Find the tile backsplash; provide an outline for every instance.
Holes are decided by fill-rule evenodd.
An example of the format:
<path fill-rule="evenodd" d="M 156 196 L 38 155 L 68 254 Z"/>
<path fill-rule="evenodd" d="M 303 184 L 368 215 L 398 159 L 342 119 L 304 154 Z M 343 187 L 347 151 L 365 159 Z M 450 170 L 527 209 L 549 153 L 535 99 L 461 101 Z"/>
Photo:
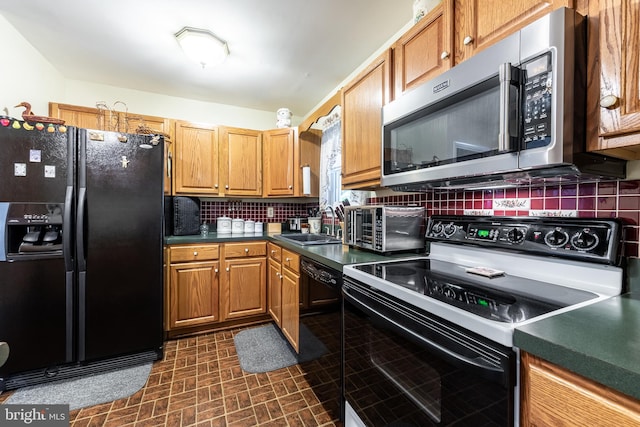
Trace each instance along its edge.
<path fill-rule="evenodd" d="M 596 183 L 589 183 L 540 186 L 525 186 L 508 189 L 480 190 L 441 190 L 424 193 L 416 193 L 369 198 L 369 204 L 410 205 L 425 205 L 428 215 L 462 215 L 466 214 L 508 216 L 567 216 L 613 218 L 622 218 L 625 222 L 625 256 L 637 257 L 639 253 L 640 193 L 640 181 L 607 181 Z"/>
<path fill-rule="evenodd" d="M 317 203 L 308 204 L 306 203 L 277 203 L 265 201 L 261 201 L 257 202 L 253 201 L 248 202 L 244 201 L 212 201 L 202 200 L 200 206 L 200 214 L 201 222 L 206 222 L 211 224 L 215 224 L 217 218 L 223 216 L 234 218 L 249 219 L 266 223 L 271 222 L 277 222 L 281 223 L 292 217 L 307 217 L 307 209 L 310 207 L 317 207 Z M 273 208 L 273 216 L 269 218 L 269 208 Z"/>
<path fill-rule="evenodd" d="M 566 184 L 542 186 L 524 186 L 508 189 L 478 190 L 436 190 L 425 193 L 393 194 L 369 198 L 367 204 L 410 205 L 418 205 L 425 206 L 428 215 L 442 214 L 457 215 L 536 216 L 566 216 L 620 218 L 625 221 L 625 256 L 638 257 L 640 250 L 640 181 L 605 181 L 597 183 Z M 288 218 L 297 216 L 306 217 L 308 208 L 317 207 L 317 203 L 291 203 L 266 201 L 210 201 L 202 200 L 201 205 L 201 220 L 213 224 L 217 217 L 224 216 L 267 222 L 285 222 Z M 273 208 L 273 217 L 268 216 L 269 208 Z"/>

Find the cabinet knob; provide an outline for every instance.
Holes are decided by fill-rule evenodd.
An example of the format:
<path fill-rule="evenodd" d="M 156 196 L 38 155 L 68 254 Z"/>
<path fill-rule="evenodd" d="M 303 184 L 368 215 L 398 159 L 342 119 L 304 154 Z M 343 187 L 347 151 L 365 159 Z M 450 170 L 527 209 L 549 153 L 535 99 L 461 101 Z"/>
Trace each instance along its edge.
<path fill-rule="evenodd" d="M 218 189 L 217 188 L 219 187 L 218 184 L 214 184 L 214 188 Z"/>
<path fill-rule="evenodd" d="M 229 189 L 229 185 L 225 185 L 225 189 Z"/>
<path fill-rule="evenodd" d="M 227 266 L 226 271 L 229 272 L 230 270 L 229 266 L 228 268 Z"/>
<path fill-rule="evenodd" d="M 195 250 L 193 253 L 194 256 L 197 256 L 198 254 L 197 250 L 196 252 Z"/>
<path fill-rule="evenodd" d="M 603 96 L 600 100 L 600 107 L 605 108 L 609 109 L 614 107 L 618 104 L 619 98 L 612 94 L 611 94 Z"/>
<path fill-rule="evenodd" d="M 475 40 L 470 36 L 466 36 L 463 40 L 463 44 L 466 45 L 472 44 L 471 43 Z"/>
<path fill-rule="evenodd" d="M 214 270 L 215 273 L 218 273 L 219 271 L 216 267 Z"/>
<path fill-rule="evenodd" d="M 246 248 L 244 249 L 245 253 L 249 253 L 249 248 Z"/>
<path fill-rule="evenodd" d="M 271 254 L 275 254 L 277 252 L 275 250 L 271 250 Z"/>
<path fill-rule="evenodd" d="M 285 261 L 287 262 L 290 262 L 291 260 L 291 259 L 287 257 L 286 259 L 285 257 Z"/>
<path fill-rule="evenodd" d="M 276 276 L 279 277 L 282 275 L 278 272 L 276 272 Z"/>
<path fill-rule="evenodd" d="M 445 51 L 444 50 L 441 54 L 441 59 L 444 60 L 448 58 L 449 58 L 450 54 L 449 52 Z"/>
<path fill-rule="evenodd" d="M 288 189 L 292 189 L 293 188 L 291 184 L 290 186 L 289 184 Z"/>

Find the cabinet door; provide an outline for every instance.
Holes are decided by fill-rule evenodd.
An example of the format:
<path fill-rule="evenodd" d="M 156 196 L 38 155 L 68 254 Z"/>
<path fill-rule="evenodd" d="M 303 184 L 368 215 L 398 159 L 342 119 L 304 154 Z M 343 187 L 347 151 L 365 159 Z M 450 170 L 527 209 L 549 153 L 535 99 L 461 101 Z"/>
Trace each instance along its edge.
<path fill-rule="evenodd" d="M 264 196 L 295 196 L 295 184 L 296 168 L 300 166 L 297 160 L 297 136 L 294 128 L 283 128 L 263 132 L 264 142 Z"/>
<path fill-rule="evenodd" d="M 262 140 L 261 133 L 257 131 L 227 127 L 221 127 L 221 134 L 220 171 L 224 186 L 221 192 L 225 195 L 248 196 L 260 196 L 262 192 Z"/>
<path fill-rule="evenodd" d="M 381 108 L 391 99 L 391 81 L 390 76 L 391 50 L 389 49 L 379 57 L 366 69 L 342 89 L 342 184 L 344 188 L 359 188 L 363 189 L 379 187 L 381 172 Z"/>
<path fill-rule="evenodd" d="M 258 258 L 234 259 L 225 261 L 225 278 L 222 285 L 221 299 L 222 309 L 222 320 L 238 318 L 254 315 L 267 313 L 266 278 L 266 257 L 260 257 Z"/>
<path fill-rule="evenodd" d="M 394 97 L 397 98 L 407 91 L 433 78 L 453 66 L 453 0 L 444 0 L 418 22 L 393 45 L 394 83 Z"/>
<path fill-rule="evenodd" d="M 173 176 L 174 174 L 174 194 L 196 194 L 217 195 L 219 191 L 219 153 L 218 130 L 216 126 L 201 125 L 179 121 L 176 124 Z"/>
<path fill-rule="evenodd" d="M 282 305 L 281 297 L 282 291 L 282 282 L 281 267 L 280 263 L 270 259 L 268 263 L 268 309 L 269 313 L 278 326 L 281 327 Z"/>
<path fill-rule="evenodd" d="M 283 333 L 296 352 L 299 352 L 299 276 L 288 269 L 283 269 L 282 280 L 282 316 L 281 329 Z"/>
<path fill-rule="evenodd" d="M 170 266 L 171 277 L 169 285 L 169 330 L 183 327 L 201 325 L 219 321 L 218 278 L 219 262 L 209 262 L 177 263 Z"/>
<path fill-rule="evenodd" d="M 600 106 L 600 126 L 599 133 L 601 138 L 597 149 L 607 149 L 614 155 L 630 159 L 640 159 L 640 146 L 637 135 L 640 131 L 640 33 L 637 26 L 640 21 L 640 3 L 636 1 L 610 0 L 600 0 Z"/>
<path fill-rule="evenodd" d="M 454 40 L 455 64 L 462 62 L 481 50 L 500 40 L 509 34 L 525 26 L 540 17 L 560 7 L 572 7 L 575 0 L 515 0 L 511 1 L 495 0 L 455 0 L 455 35 Z"/>
<path fill-rule="evenodd" d="M 72 105 L 56 103 L 51 102 L 49 105 L 49 116 L 65 120 L 65 124 L 68 126 L 74 126 L 84 128 L 102 130 L 108 130 L 108 117 L 104 117 L 106 115 L 96 108 L 84 107 Z"/>
<path fill-rule="evenodd" d="M 608 426 L 615 427 L 640 425 L 640 402 L 614 390 L 608 388 L 527 353 L 522 353 L 521 426 Z"/>

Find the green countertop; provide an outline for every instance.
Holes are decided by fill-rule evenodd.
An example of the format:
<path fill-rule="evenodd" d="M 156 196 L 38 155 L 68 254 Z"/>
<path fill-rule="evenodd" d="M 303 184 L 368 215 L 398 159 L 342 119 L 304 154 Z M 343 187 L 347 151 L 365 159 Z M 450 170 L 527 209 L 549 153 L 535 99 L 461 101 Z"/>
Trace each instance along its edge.
<path fill-rule="evenodd" d="M 514 345 L 519 348 L 583 376 L 620 391 L 640 400 L 640 296 L 628 293 L 623 295 L 545 319 L 517 328 L 514 337 Z"/>
<path fill-rule="evenodd" d="M 517 328 L 514 335 L 514 346 L 586 377 L 636 398 L 640 400 L 640 285 L 630 286 L 631 292 L 597 303 L 548 318 Z M 410 253 L 397 253 L 384 255 L 357 249 L 338 244 L 307 246 L 303 247 L 276 239 L 269 233 L 258 234 L 218 235 L 214 232 L 205 238 L 198 236 L 171 236 L 165 239 L 166 244 L 218 243 L 254 240 L 267 240 L 340 271 L 344 265 L 393 259 L 415 255 Z M 629 264 L 629 281 L 640 283 L 640 261 Z"/>
<path fill-rule="evenodd" d="M 384 255 L 355 248 L 351 248 L 347 245 L 335 244 L 301 246 L 291 243 L 276 239 L 272 236 L 282 233 L 255 233 L 223 234 L 219 235 L 215 232 L 211 233 L 206 237 L 202 237 L 199 235 L 177 236 L 170 236 L 165 238 L 165 244 L 171 245 L 182 244 L 213 243 L 238 242 L 256 240 L 265 240 L 273 242 L 279 245 L 341 272 L 344 265 L 360 263 L 380 261 L 403 258 L 416 255 L 416 253 L 396 253 Z"/>

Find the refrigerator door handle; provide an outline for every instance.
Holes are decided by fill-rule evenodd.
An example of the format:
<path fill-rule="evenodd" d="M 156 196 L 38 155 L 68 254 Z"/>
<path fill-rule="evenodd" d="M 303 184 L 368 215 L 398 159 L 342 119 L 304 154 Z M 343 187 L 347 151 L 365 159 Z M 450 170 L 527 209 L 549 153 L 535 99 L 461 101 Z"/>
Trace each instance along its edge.
<path fill-rule="evenodd" d="M 85 235 L 84 237 L 86 206 L 86 188 L 79 188 L 78 195 L 78 205 L 77 216 L 76 231 L 77 263 L 79 272 L 86 271 Z"/>
<path fill-rule="evenodd" d="M 73 292 L 74 277 L 73 255 L 72 232 L 71 234 L 73 203 L 73 186 L 66 186 L 65 201 L 63 217 L 63 250 L 65 266 L 65 296 L 67 311 L 65 320 L 66 324 L 66 340 L 65 349 L 67 362 L 71 362 L 74 358 L 73 351 Z"/>
<path fill-rule="evenodd" d="M 73 196 L 73 186 L 67 186 L 66 188 L 64 209 L 63 218 L 63 249 L 65 264 L 65 271 L 69 272 L 73 271 L 72 236 L 71 230 L 72 224 Z"/>

